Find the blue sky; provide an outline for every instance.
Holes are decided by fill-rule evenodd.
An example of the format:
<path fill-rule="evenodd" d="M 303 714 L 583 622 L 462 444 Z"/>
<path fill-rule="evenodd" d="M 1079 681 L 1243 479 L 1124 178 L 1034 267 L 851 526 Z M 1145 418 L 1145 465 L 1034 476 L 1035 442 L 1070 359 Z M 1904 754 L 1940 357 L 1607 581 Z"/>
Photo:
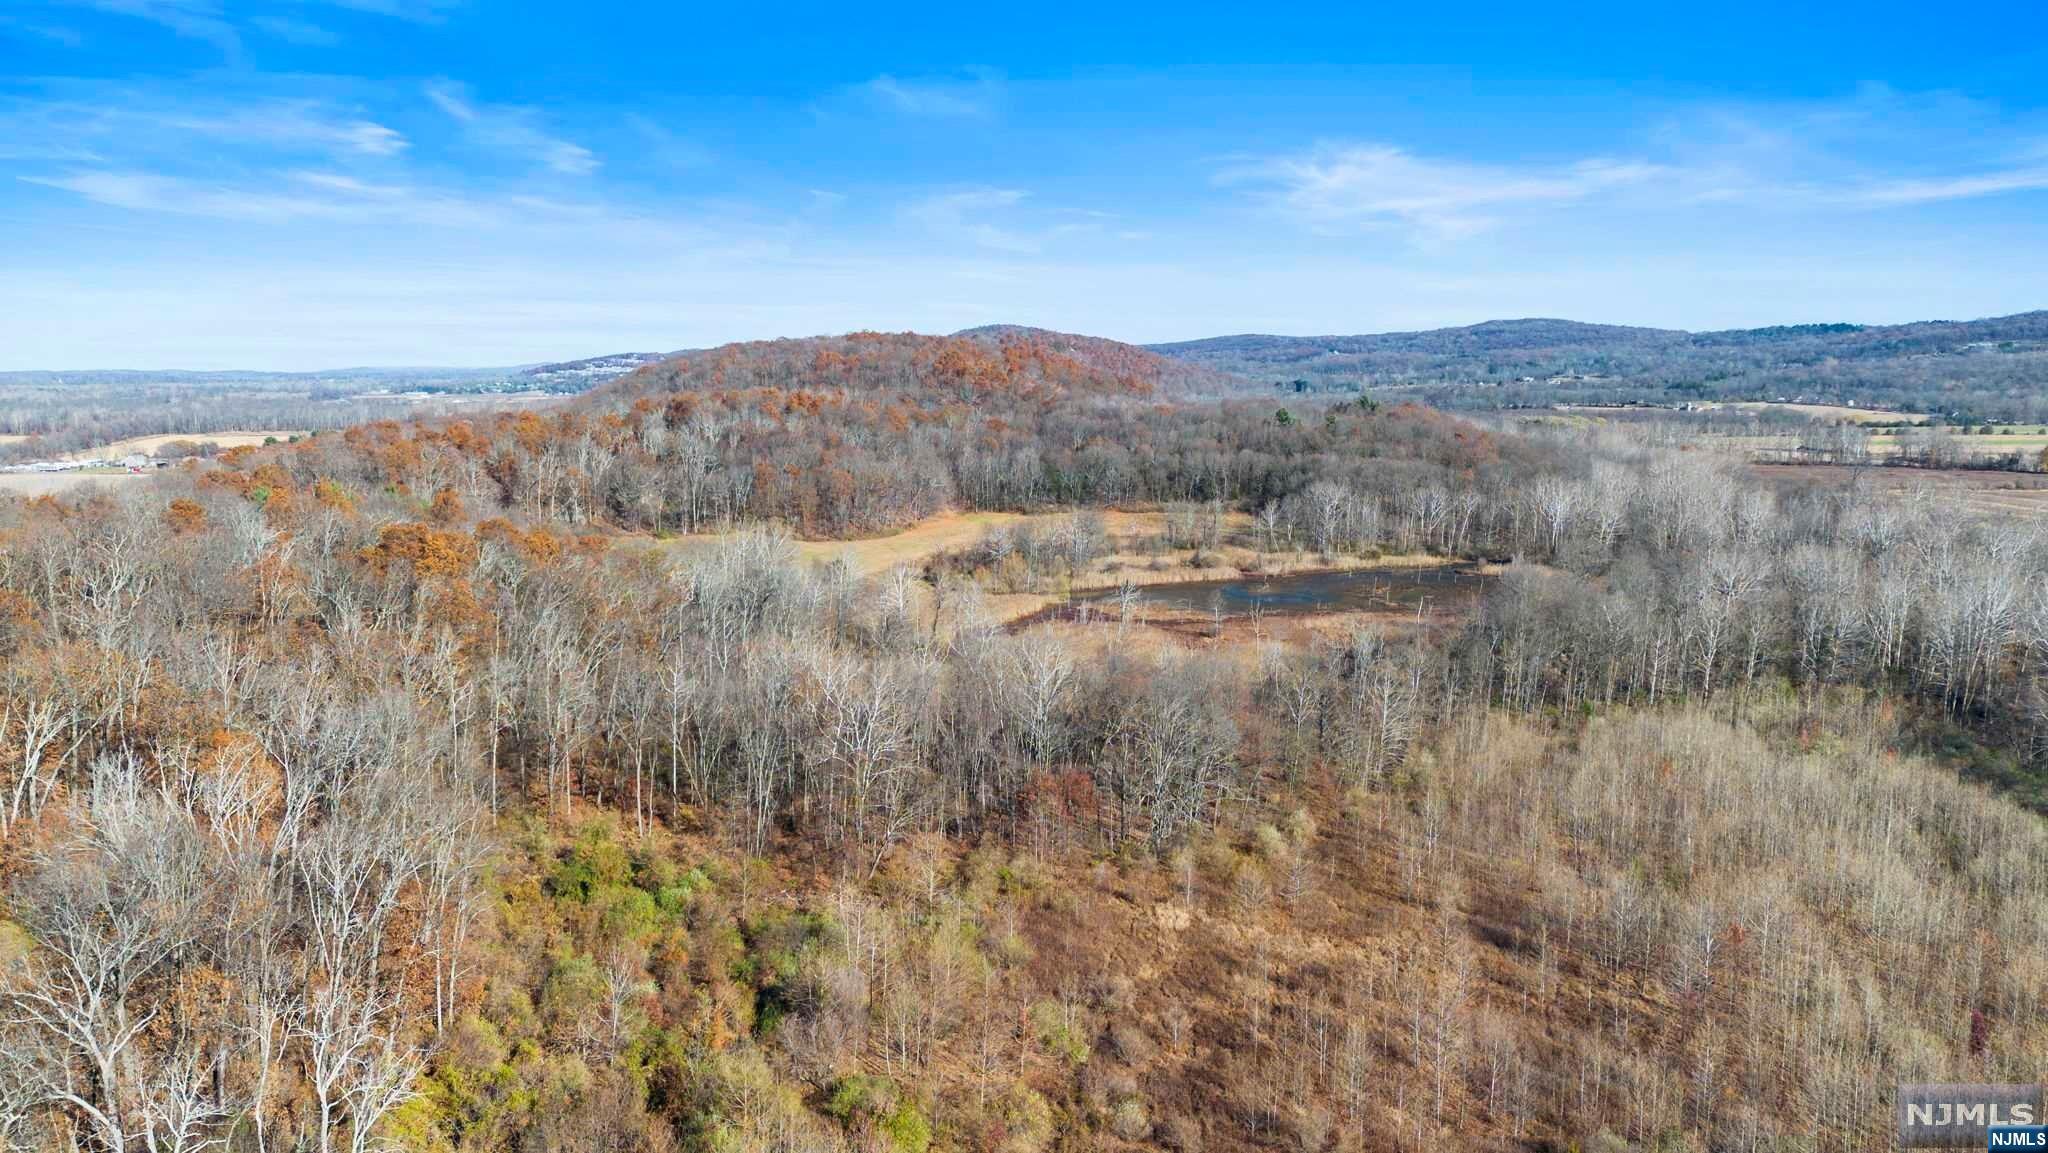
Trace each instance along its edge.
<path fill-rule="evenodd" d="M 907 6 L 511 4 L 472 0 L 5 0 L 0 3 L 0 367 L 306 368 L 369 364 L 505 364 L 869 327 L 942 331 L 1005 320 L 1148 342 L 1234 332 L 1367 332 L 1536 315 L 1693 328 L 1979 316 L 2048 307 L 2048 24 L 2040 6 L 1810 5 L 1278 5 Z"/>

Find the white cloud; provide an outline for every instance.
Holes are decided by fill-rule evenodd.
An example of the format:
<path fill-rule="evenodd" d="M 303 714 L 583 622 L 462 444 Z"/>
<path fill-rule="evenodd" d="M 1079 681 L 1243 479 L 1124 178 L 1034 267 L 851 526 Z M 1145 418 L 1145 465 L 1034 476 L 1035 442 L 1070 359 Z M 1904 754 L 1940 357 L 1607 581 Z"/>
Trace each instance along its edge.
<path fill-rule="evenodd" d="M 1533 206 L 1567 204 L 1669 175 L 1666 169 L 1646 162 L 1593 158 L 1556 166 L 1506 166 L 1427 159 L 1388 144 L 1324 146 L 1306 153 L 1235 163 L 1218 174 L 1222 183 L 1258 187 L 1283 213 L 1316 230 L 1333 231 L 1400 226 L 1424 237 L 1456 238 L 1493 226 L 1497 212 Z"/>
<path fill-rule="evenodd" d="M 875 104 L 907 116 L 932 118 L 962 118 L 983 116 L 992 112 L 1001 92 L 1001 84 L 992 72 L 978 71 L 967 81 L 933 78 L 911 79 L 882 74 L 860 86 L 858 91 Z"/>
<path fill-rule="evenodd" d="M 669 168 L 681 170 L 697 168 L 710 164 L 713 158 L 710 152 L 699 144 L 650 117 L 637 112 L 626 114 L 624 121 L 642 140 L 640 155 Z"/>
<path fill-rule="evenodd" d="M 444 191 L 401 184 L 373 184 L 345 174 L 315 171 L 296 171 L 237 180 L 203 180 L 137 170 L 88 170 L 53 176 L 21 176 L 25 183 L 67 191 L 98 204 L 135 211 L 250 223 L 276 224 L 303 221 L 349 221 L 392 220 L 439 227 L 483 227 L 507 223 L 509 207 Z"/>
<path fill-rule="evenodd" d="M 1852 198 L 1873 205 L 1908 205 L 1974 198 L 2048 189 L 2048 168 L 2030 168 L 1972 175 L 1925 179 L 1903 179 L 1875 183 L 1856 191 Z"/>
<path fill-rule="evenodd" d="M 308 147 L 375 157 L 395 156 L 410 145 L 404 135 L 382 124 L 340 113 L 314 102 L 293 101 L 254 105 L 221 111 L 174 114 L 141 113 L 142 117 L 162 126 L 216 138 L 288 148 Z"/>
<path fill-rule="evenodd" d="M 289 250 L 356 237 L 379 244 L 402 237 L 478 245 L 489 251 L 526 252 L 542 265 L 550 261 L 538 255 L 552 246 L 579 253 L 607 250 L 640 253 L 691 248 L 709 243 L 761 252 L 786 248 L 789 224 L 747 210 L 700 204 L 688 212 L 640 206 L 603 196 L 554 197 L 518 191 L 458 188 L 400 176 L 376 180 L 355 172 L 323 168 L 301 168 L 201 177 L 136 168 L 95 168 L 17 177 L 22 184 L 62 191 L 109 209 L 219 223 L 160 227 L 163 233 L 236 237 L 251 226 L 298 230 L 267 236 L 254 247 Z"/>
<path fill-rule="evenodd" d="M 1248 190 L 1286 220 L 1318 234 L 1393 231 L 1435 245 L 1571 209 L 1586 214 L 1621 207 L 1670 216 L 1708 208 L 1815 213 L 1886 210 L 2048 190 L 2048 154 L 2040 131 L 1990 107 L 1949 94 L 1912 95 L 1870 87 L 1842 100 L 1771 105 L 1701 104 L 1674 110 L 1649 133 L 1637 156 L 1599 155 L 1553 163 L 1516 163 L 1426 156 L 1388 143 L 1344 143 L 1229 161 L 1216 170 L 1218 183 Z"/>
<path fill-rule="evenodd" d="M 239 59 L 242 51 L 241 29 L 236 16 L 220 0 L 46 0 L 55 5 L 83 8 L 144 20 L 158 25 L 177 35 L 213 43 L 230 59 Z M 335 7 L 420 23 L 435 21 L 442 10 L 457 0 L 305 0 Z M 294 44 L 317 46 L 335 44 L 338 38 L 316 25 L 271 12 L 246 18 L 249 25 Z"/>
<path fill-rule="evenodd" d="M 1839 99 L 1769 103 L 1711 103 L 1677 110 L 1658 125 L 1651 139 L 1687 174 L 1693 200 L 1780 209 L 1892 208 L 2022 193 L 2048 189 L 2048 123 L 1950 92 L 1909 93 L 1871 84 Z"/>
<path fill-rule="evenodd" d="M 331 6 L 418 23 L 431 23 L 438 20 L 444 10 L 460 6 L 462 0 L 321 0 Z"/>
<path fill-rule="evenodd" d="M 536 126 L 534 114 L 528 109 L 475 102 L 465 86 L 449 81 L 441 81 L 428 85 L 426 95 L 443 112 L 463 126 L 470 137 L 483 147 L 530 162 L 562 175 L 585 176 L 599 169 L 600 161 L 592 151 L 576 143 L 547 134 Z"/>
<path fill-rule="evenodd" d="M 304 21 L 278 16 L 259 16 L 252 19 L 253 24 L 267 33 L 288 43 L 309 47 L 330 47 L 339 43 L 340 39 L 336 34 L 320 26 Z"/>
<path fill-rule="evenodd" d="M 1037 252 L 1041 247 L 1041 238 L 997 223 L 992 219 L 1022 204 L 1029 194 L 1022 190 L 991 187 L 984 187 L 933 194 L 914 200 L 902 209 L 902 217 L 947 240 L 965 241 L 995 251 L 1018 253 Z"/>
<path fill-rule="evenodd" d="M 74 48 L 82 46 L 85 40 L 77 30 L 60 24 L 37 23 L 24 21 L 10 14 L 0 13 L 0 35 L 10 34 L 50 41 Z"/>
<path fill-rule="evenodd" d="M 320 154 L 334 157 L 391 158 L 410 147 L 403 133 L 367 117 L 359 109 L 317 99 L 191 91 L 181 87 L 90 84 L 61 87 L 61 97 L 0 102 L 0 137 L 11 141 L 11 154 L 82 160 L 85 154 L 178 156 L 198 141 L 222 142 L 281 153 Z"/>
<path fill-rule="evenodd" d="M 180 36 L 213 43 L 229 56 L 238 55 L 240 48 L 240 38 L 235 28 L 226 18 L 221 5 L 217 0 L 67 0 L 71 3 L 103 12 L 128 16 L 155 23 Z"/>
<path fill-rule="evenodd" d="M 101 170 L 77 172 L 55 177 L 21 177 L 27 183 L 69 191 L 101 205 L 133 210 L 251 221 L 276 221 L 314 217 L 334 217 L 346 214 L 338 203 L 321 199 L 200 182 L 143 172 Z"/>

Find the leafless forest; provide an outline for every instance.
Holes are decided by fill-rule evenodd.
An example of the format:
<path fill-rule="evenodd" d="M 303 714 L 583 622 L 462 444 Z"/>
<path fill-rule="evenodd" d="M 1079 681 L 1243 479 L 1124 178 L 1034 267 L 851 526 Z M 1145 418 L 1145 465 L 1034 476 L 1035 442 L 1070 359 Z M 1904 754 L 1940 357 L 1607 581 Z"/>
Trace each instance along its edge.
<path fill-rule="evenodd" d="M 1209 401 L 1188 369 L 1135 349 L 999 329 L 955 338 L 864 335 L 724 348 L 656 365 L 550 411 L 365 424 L 291 445 L 236 449 L 121 490 L 0 505 L 0 1148 L 44 1151 L 1125 1150 L 1841 1151 L 1888 1145 L 1894 1081 L 2032 1081 L 2048 1059 L 2048 541 L 2033 520 L 1977 516 L 1944 490 L 1769 486 L 1732 455 L 1626 426 L 1496 432 L 1414 405 Z M 1352 611 L 1178 622 L 1144 608 L 1142 585 L 1209 553 L 1254 574 L 1279 560 L 1485 565 L 1486 591 L 1455 612 Z M 867 568 L 814 542 L 873 538 L 959 512 L 1041 513 L 955 554 Z M 1086 583 L 1120 589 L 1084 619 L 1024 615 Z M 1157 537 L 1116 539 L 1107 512 L 1161 514 Z"/>

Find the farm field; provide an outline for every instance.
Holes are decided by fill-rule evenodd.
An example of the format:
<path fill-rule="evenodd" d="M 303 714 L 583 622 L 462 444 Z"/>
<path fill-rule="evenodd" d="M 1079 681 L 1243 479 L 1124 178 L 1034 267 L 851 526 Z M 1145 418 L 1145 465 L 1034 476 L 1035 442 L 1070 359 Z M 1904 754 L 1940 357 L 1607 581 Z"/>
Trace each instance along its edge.
<path fill-rule="evenodd" d="M 80 471 L 49 473 L 0 473 L 0 494 L 9 494 L 31 497 L 71 492 L 86 487 L 127 485 L 146 480 L 153 472 L 110 471 Z"/>
<path fill-rule="evenodd" d="M 1113 550 L 1093 561 L 1085 572 L 1050 591 L 1009 591 L 984 573 L 985 605 L 993 617 L 1006 623 L 1039 613 L 1065 600 L 1067 592 L 1113 588 L 1125 580 L 1139 587 L 1226 580 L 1257 572 L 1270 575 L 1369 568 L 1420 567 L 1442 564 L 1441 558 L 1417 555 L 1318 557 L 1304 549 L 1263 552 L 1245 542 L 1253 540 L 1256 529 L 1251 515 L 1234 511 L 1223 518 L 1224 545 L 1204 550 L 1163 549 L 1156 545 L 1167 529 L 1165 512 L 1107 510 L 1100 514 Z M 942 554 L 970 549 L 994 529 L 1021 529 L 1050 533 L 1072 513 L 955 512 L 939 513 L 897 533 L 861 539 L 794 542 L 800 558 L 811 564 L 843 559 L 855 574 L 872 578 L 899 566 L 919 567 Z M 672 537 L 666 545 L 683 556 L 699 555 L 729 537 L 721 532 Z"/>
<path fill-rule="evenodd" d="M 2048 445 L 2048 430 L 2036 425 L 1979 435 L 1955 433 L 1948 440 L 1950 450 L 1966 458 L 2002 457 L 2017 454 L 2024 458 L 2036 458 Z M 1802 443 L 1816 443 L 1793 433 L 1778 434 L 1718 438 L 1705 442 L 1737 449 L 1750 454 L 1791 454 L 1798 451 Z M 1866 447 L 1871 457 L 1886 458 L 1919 448 L 1925 442 L 1914 439 L 1925 434 L 1890 432 L 1870 433 Z"/>
<path fill-rule="evenodd" d="M 2009 431 L 2001 429 L 1992 433 L 1980 435 L 1956 435 L 1953 441 L 1965 451 L 1975 455 L 1993 455 L 2013 451 L 2048 447 L 2048 430 L 2036 426 Z M 1906 438 L 1897 433 L 1872 433 L 1871 440 L 1874 451 L 1896 452 Z"/>
<path fill-rule="evenodd" d="M 1710 404 L 1701 407 L 1752 410 L 1772 410 L 1802 414 L 1823 421 L 1843 421 L 1860 424 L 1924 424 L 1930 419 L 1927 415 L 1889 410 L 1871 409 L 1835 405 L 1774 402 L 1730 402 L 1723 405 Z"/>
<path fill-rule="evenodd" d="M 1989 515 L 2028 518 L 2048 517 L 2048 476 L 1972 470 L 1865 467 L 1821 464 L 1806 465 L 1752 464 L 1753 474 L 1784 493 L 1821 488 L 1842 488 L 1861 483 L 1888 493 L 1901 494 L 1925 490 L 1942 497 L 1960 497 L 1961 505 L 1968 510 Z"/>
<path fill-rule="evenodd" d="M 151 455 L 164 446 L 175 442 L 212 443 L 224 450 L 239 447 L 260 446 L 268 440 L 285 441 L 292 437 L 306 435 L 302 430 L 232 430 L 219 432 L 190 434 L 185 433 L 161 434 L 127 438 L 101 446 L 68 454 L 63 459 L 73 460 L 121 457 L 132 454 Z"/>

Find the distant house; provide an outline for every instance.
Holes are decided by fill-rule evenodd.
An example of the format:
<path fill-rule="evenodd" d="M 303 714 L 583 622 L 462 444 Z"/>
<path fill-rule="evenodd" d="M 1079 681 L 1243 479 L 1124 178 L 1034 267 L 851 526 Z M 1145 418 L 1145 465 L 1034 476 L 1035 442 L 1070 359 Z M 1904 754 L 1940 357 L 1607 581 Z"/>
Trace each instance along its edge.
<path fill-rule="evenodd" d="M 130 454 L 120 459 L 119 464 L 127 469 L 139 470 L 148 466 L 150 462 L 149 458 L 142 454 Z"/>

